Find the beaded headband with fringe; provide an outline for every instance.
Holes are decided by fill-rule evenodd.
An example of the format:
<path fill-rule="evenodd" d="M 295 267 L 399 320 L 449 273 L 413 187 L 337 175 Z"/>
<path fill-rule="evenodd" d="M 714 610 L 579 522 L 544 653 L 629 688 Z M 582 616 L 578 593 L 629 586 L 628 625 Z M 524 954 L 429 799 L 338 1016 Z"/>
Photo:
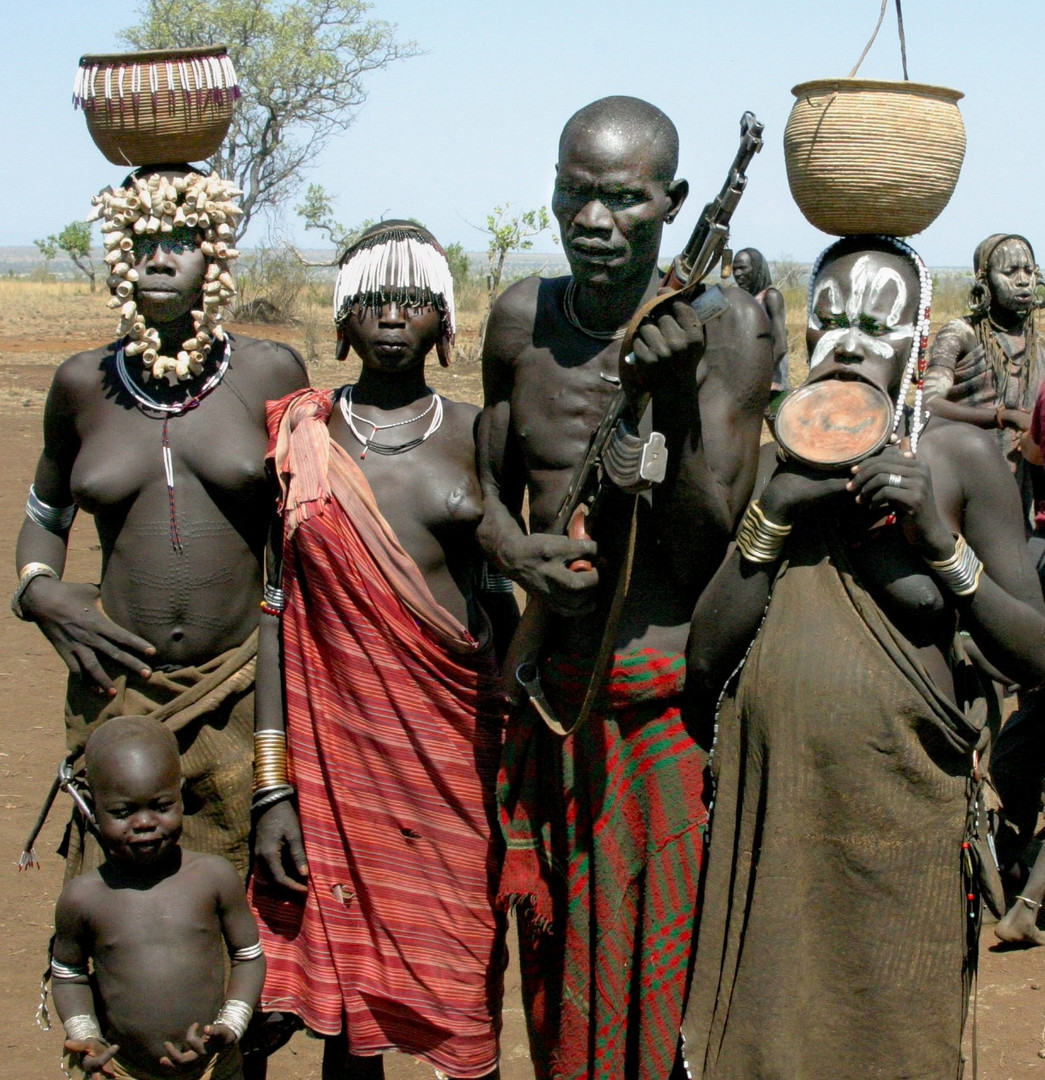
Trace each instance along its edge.
<path fill-rule="evenodd" d="M 932 279 L 926 264 L 912 247 L 896 237 L 880 234 L 859 237 L 849 236 L 840 239 L 821 252 L 811 270 L 807 301 L 807 316 L 811 316 L 816 280 L 824 263 L 837 256 L 859 251 L 866 247 L 893 253 L 908 261 L 918 273 L 919 293 L 914 336 L 895 402 L 893 428 L 896 432 L 905 413 L 908 394 L 913 383 L 915 387 L 915 396 L 909 436 L 912 453 L 916 452 L 920 434 L 927 416 L 923 408 L 923 384 L 932 297 Z"/>
<path fill-rule="evenodd" d="M 224 340 L 222 320 L 235 289 L 229 266 L 240 254 L 233 246 L 236 225 L 243 212 L 235 200 L 242 193 L 233 183 L 214 174 L 207 176 L 191 171 L 171 176 L 159 171 L 143 176 L 131 175 L 123 187 L 105 189 L 92 199 L 94 207 L 86 220 L 100 220 L 113 294 L 108 306 L 120 311 L 119 335 L 131 338 L 124 349 L 127 356 L 141 355 L 147 378 L 174 378 L 183 381 L 200 374 L 214 340 Z M 192 311 L 194 335 L 185 341 L 175 357 L 160 354 L 160 331 L 148 326 L 136 307 L 135 286 L 138 279 L 134 249 L 135 238 L 144 234 L 162 237 L 177 228 L 199 229 L 200 247 L 206 260 L 201 309 Z"/>
<path fill-rule="evenodd" d="M 389 303 L 417 306 L 433 306 L 440 314 L 441 335 L 436 347 L 441 365 L 448 366 L 456 333 L 453 280 L 444 250 L 427 230 L 411 221 L 388 221 L 368 231 L 342 255 L 334 292 L 334 319 L 339 328 L 345 323 L 353 307 L 376 310 Z"/>

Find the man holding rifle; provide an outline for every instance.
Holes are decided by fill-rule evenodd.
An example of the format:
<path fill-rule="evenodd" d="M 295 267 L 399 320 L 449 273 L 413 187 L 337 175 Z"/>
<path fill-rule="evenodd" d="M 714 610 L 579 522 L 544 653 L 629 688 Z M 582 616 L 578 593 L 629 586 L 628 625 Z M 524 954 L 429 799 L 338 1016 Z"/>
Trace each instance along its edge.
<path fill-rule="evenodd" d="M 662 228 L 677 216 L 689 187 L 674 176 L 679 146 L 675 126 L 657 107 L 630 97 L 609 97 L 585 107 L 571 118 L 561 135 L 553 207 L 573 274 L 557 279 L 528 278 L 507 290 L 494 307 L 483 349 L 485 404 L 478 441 L 485 505 L 480 541 L 501 569 L 525 588 L 542 613 L 536 639 L 512 645 L 534 708 L 519 708 L 508 735 L 499 795 L 507 852 L 501 892 L 524 922 L 523 988 L 537 1076 L 666 1079 L 675 1064 L 707 812 L 703 791 L 707 733 L 689 732 L 681 714 L 685 646 L 695 599 L 723 558 L 728 540 L 751 492 L 772 362 L 768 326 L 758 303 L 740 290 L 729 290 L 712 310 L 669 300 L 635 332 L 627 364 L 620 364 L 621 340 L 632 317 L 663 285 L 657 264 Z M 575 514 L 568 537 L 550 532 L 602 418 L 615 400 L 623 379 L 634 431 L 649 398 L 648 418 L 667 443 L 667 474 L 651 496 L 604 485 L 588 524 Z M 528 495 L 528 531 L 522 520 L 523 495 Z"/>

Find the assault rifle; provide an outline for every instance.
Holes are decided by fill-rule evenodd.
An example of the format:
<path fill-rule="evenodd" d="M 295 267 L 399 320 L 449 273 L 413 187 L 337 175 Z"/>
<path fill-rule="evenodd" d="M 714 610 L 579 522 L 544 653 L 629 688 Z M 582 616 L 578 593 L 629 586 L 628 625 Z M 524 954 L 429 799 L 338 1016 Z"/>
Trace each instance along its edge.
<path fill-rule="evenodd" d="M 648 403 L 648 395 L 631 399 L 619 383 L 576 471 L 549 532 L 577 539 L 588 538 L 586 523 L 595 519 L 602 494 L 610 484 L 634 495 L 663 480 L 668 459 L 664 437 L 655 431 L 643 440 L 638 434 L 638 425 Z M 704 324 L 721 315 L 730 305 L 718 285 L 706 289 L 702 282 L 720 261 L 728 244 L 729 223 L 745 189 L 747 166 L 762 147 L 763 124 L 749 111 L 741 117 L 740 145 L 721 191 L 704 208 L 686 247 L 676 256 L 661 286 L 671 293 L 661 293 L 641 306 L 631 318 L 622 340 L 620 365 L 632 366 L 637 362 L 631 349 L 641 324 L 679 300 L 688 301 Z M 627 585 L 628 572 L 626 566 L 622 571 L 586 700 L 574 725 L 568 730 L 555 718 L 543 694 L 536 661 L 546 633 L 548 614 L 544 601 L 531 596 L 506 656 L 506 669 L 553 731 L 565 736 L 585 720 L 609 657 Z M 581 559 L 570 564 L 573 571 L 591 570 L 591 562 Z"/>

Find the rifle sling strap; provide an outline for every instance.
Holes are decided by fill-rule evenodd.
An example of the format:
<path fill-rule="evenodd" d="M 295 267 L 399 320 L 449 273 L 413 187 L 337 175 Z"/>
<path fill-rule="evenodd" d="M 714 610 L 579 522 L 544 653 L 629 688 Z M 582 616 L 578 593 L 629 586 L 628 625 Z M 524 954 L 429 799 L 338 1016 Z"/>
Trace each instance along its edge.
<path fill-rule="evenodd" d="M 558 734 L 565 736 L 576 733 L 588 720 L 600 691 L 614 651 L 617 631 L 630 585 L 633 568 L 637 531 L 639 497 L 635 494 L 631 498 L 631 510 L 627 543 L 591 676 L 581 708 L 573 725 L 568 730 L 557 722 L 551 724 L 546 716 L 545 721 Z"/>

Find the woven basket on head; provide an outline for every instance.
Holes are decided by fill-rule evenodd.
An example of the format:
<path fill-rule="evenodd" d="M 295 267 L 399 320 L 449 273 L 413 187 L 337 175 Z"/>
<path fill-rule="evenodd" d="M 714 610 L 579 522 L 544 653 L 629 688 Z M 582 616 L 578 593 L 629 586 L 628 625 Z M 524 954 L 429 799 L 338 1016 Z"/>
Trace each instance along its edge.
<path fill-rule="evenodd" d="M 808 222 L 832 235 L 875 233 L 907 237 L 925 229 L 946 206 L 957 182 L 965 151 L 965 130 L 957 103 L 963 93 L 946 88 L 908 82 L 851 79 L 808 81 L 792 89 L 796 99 L 784 133 L 785 160 L 791 193 Z"/>
<path fill-rule="evenodd" d="M 90 135 L 107 159 L 114 164 L 132 166 L 170 162 L 191 162 L 208 158 L 218 150 L 231 122 L 235 100 L 239 95 L 235 72 L 224 45 L 105 55 L 86 55 L 81 58 L 74 91 L 74 104 L 84 110 Z"/>

